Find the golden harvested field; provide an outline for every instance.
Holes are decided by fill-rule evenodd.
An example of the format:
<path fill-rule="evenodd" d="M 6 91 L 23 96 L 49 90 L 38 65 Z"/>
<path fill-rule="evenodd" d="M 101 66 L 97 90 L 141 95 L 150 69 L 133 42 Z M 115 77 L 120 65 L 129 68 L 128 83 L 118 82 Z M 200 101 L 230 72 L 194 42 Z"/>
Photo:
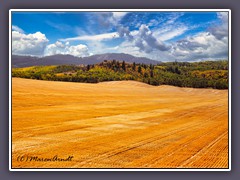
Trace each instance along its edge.
<path fill-rule="evenodd" d="M 182 88 L 170 86 L 161 86 L 157 87 L 133 81 L 106 82 L 94 84 L 46 81 L 12 78 L 12 168 L 19 168 L 126 168 L 228 168 L 228 90 Z M 26 157 L 37 156 L 41 158 L 51 158 L 55 156 L 65 159 L 69 156 L 73 156 L 72 161 L 31 161 Z"/>

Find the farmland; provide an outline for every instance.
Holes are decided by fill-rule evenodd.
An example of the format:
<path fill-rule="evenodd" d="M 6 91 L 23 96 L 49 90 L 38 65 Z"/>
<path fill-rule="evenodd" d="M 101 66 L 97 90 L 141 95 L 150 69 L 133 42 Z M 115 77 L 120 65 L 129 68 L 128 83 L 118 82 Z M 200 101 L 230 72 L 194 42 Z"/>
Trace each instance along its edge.
<path fill-rule="evenodd" d="M 153 86 L 145 83 L 134 81 L 114 81 L 95 83 L 96 84 L 37 80 L 17 78 L 12 78 L 12 168 L 19 168 L 228 168 L 228 90 L 206 89 L 176 87 L 167 85 Z M 51 158 L 55 156 L 63 159 L 73 155 L 72 161 L 31 161 L 27 160 L 19 161 L 19 156 L 45 158 Z"/>

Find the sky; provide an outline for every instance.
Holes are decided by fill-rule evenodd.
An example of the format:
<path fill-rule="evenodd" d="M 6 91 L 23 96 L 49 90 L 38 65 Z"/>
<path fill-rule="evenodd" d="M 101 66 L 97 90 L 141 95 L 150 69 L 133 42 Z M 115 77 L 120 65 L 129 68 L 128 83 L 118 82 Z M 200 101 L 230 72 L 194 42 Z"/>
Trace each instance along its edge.
<path fill-rule="evenodd" d="M 228 59 L 228 12 L 143 12 L 12 12 L 12 53 L 16 55 L 45 56 L 57 54 L 68 54 L 79 57 L 84 57 L 97 54 L 110 53 L 124 53 L 139 57 L 146 57 L 154 60 L 163 61 L 188 61 L 217 60 Z"/>

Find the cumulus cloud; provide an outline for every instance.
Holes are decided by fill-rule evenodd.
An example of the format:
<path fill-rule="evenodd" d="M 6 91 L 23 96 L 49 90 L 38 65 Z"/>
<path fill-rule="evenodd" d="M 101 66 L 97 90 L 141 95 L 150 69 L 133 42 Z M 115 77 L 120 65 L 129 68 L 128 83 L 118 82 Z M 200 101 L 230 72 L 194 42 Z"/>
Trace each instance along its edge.
<path fill-rule="evenodd" d="M 46 37 L 44 33 L 38 32 L 31 34 L 25 34 L 23 33 L 24 31 L 15 26 L 13 26 L 12 37 L 12 53 L 18 55 L 22 55 L 41 56 L 59 54 L 69 54 L 75 56 L 82 57 L 87 56 L 89 55 L 88 48 L 87 46 L 82 44 L 74 45 L 71 46 L 69 42 L 61 43 L 63 42 L 57 41 L 58 42 L 52 44 L 48 44 L 49 40 Z"/>
<path fill-rule="evenodd" d="M 136 46 L 140 51 L 148 53 L 152 52 L 154 50 L 165 51 L 169 50 L 170 47 L 165 44 L 161 41 L 157 39 L 153 36 L 153 34 L 147 25 L 143 24 L 139 27 L 139 29 L 140 30 L 131 32 L 126 28 L 121 28 L 120 32 L 119 30 L 119 35 L 122 37 L 126 37 L 126 39 L 130 42 L 132 42 L 132 46 Z"/>
<path fill-rule="evenodd" d="M 138 30 L 130 31 L 129 32 L 129 27 L 124 26 L 120 24 L 116 25 L 117 31 L 120 37 L 123 37 L 127 39 L 132 46 L 137 47 L 137 48 L 140 52 L 149 53 L 154 51 L 155 52 L 161 53 L 167 51 L 172 47 L 167 44 L 163 42 L 170 39 L 171 39 L 177 36 L 181 35 L 187 31 L 189 29 L 185 26 L 181 25 L 176 26 L 172 25 L 177 19 L 183 15 L 183 13 L 172 13 L 167 20 L 164 25 L 157 29 L 150 30 L 149 26 L 157 25 L 158 24 L 163 21 L 162 19 L 154 20 L 156 19 L 152 20 L 147 24 L 143 24 L 143 23 L 138 25 Z"/>
<path fill-rule="evenodd" d="M 121 37 L 125 37 L 126 39 L 131 41 L 132 39 L 133 41 L 133 37 L 131 32 L 128 27 L 125 27 L 121 25 L 120 24 L 117 28 L 117 32 L 120 38 Z"/>
<path fill-rule="evenodd" d="M 125 40 L 129 41 L 132 45 L 137 47 L 137 49 L 143 52 L 149 53 L 155 50 L 163 51 L 167 51 L 170 47 L 162 42 L 160 38 L 155 37 L 153 33 L 149 28 L 148 26 L 144 24 L 140 25 L 138 30 L 130 31 L 128 26 L 123 26 L 120 22 L 124 16 L 126 16 L 127 12 L 98 12 L 97 15 L 98 22 L 106 29 L 111 29 L 115 28 L 116 32 L 106 33 L 94 35 L 85 35 L 71 38 L 61 39 L 59 40 L 63 42 L 70 41 L 77 41 L 81 40 L 84 41 L 88 41 L 88 44 L 96 44 L 96 40 L 100 42 L 106 40 L 111 40 L 117 38 L 125 38 Z M 172 38 L 170 37 L 176 36 L 182 32 L 175 32 L 175 34 L 166 36 L 164 37 Z M 180 16 L 173 17 L 176 19 Z M 97 43 L 98 48 L 99 47 L 99 43 Z M 100 50 L 103 51 L 103 49 Z"/>
<path fill-rule="evenodd" d="M 140 56 L 143 57 L 149 57 L 149 54 L 148 54 L 143 51 L 139 51 L 139 47 L 136 46 L 133 42 L 129 41 L 125 41 L 123 42 L 118 46 L 115 47 L 115 50 L 117 50 L 116 52 L 129 54 L 140 57 Z"/>
<path fill-rule="evenodd" d="M 76 56 L 82 57 L 87 56 L 89 56 L 88 47 L 86 45 L 80 44 L 79 45 L 73 46 L 68 47 L 66 53 L 66 54 L 70 54 Z"/>
<path fill-rule="evenodd" d="M 31 34 L 24 34 L 22 30 L 22 32 L 18 31 L 17 32 L 15 27 L 12 32 L 12 52 L 13 54 L 22 55 L 29 55 L 38 56 L 42 56 L 45 48 L 47 45 L 49 41 L 46 37 L 45 34 L 40 33 L 42 32 L 38 32 Z"/>
<path fill-rule="evenodd" d="M 65 46 L 67 46 L 62 43 L 58 41 L 56 43 L 47 45 L 47 48 L 46 46 L 44 54 L 47 55 L 62 54 L 62 53 L 65 49 Z"/>
<path fill-rule="evenodd" d="M 228 44 L 226 43 L 209 32 L 201 32 L 194 36 L 186 38 L 186 39 L 178 41 L 174 44 L 173 45 L 171 49 L 171 54 L 179 60 L 184 60 L 191 61 L 205 59 L 218 59 L 227 58 L 228 52 Z"/>
<path fill-rule="evenodd" d="M 176 59 L 183 60 L 192 61 L 196 60 L 213 59 L 227 59 L 228 57 L 228 13 L 226 12 L 218 12 L 217 15 L 221 23 L 215 24 L 209 28 L 209 30 L 205 32 L 201 32 L 193 36 L 190 36 L 184 39 L 178 41 L 172 44 L 171 53 L 172 56 L 176 57 Z"/>
<path fill-rule="evenodd" d="M 176 20 L 184 14 L 176 14 L 171 18 L 164 23 L 162 27 L 151 29 L 146 24 L 142 24 L 138 26 L 138 30 L 130 31 L 129 32 L 129 28 L 121 25 L 117 25 L 117 31 L 120 37 L 125 37 L 127 40 L 115 48 L 117 52 L 122 52 L 132 54 L 138 56 L 144 56 L 163 61 L 172 61 L 176 60 L 185 61 L 210 60 L 219 59 L 228 59 L 228 13 L 222 12 L 216 14 L 219 18 L 219 22 L 211 26 L 208 30 L 204 32 L 200 32 L 194 35 L 190 35 L 187 37 L 177 41 L 173 41 L 169 43 L 163 42 L 169 40 L 181 35 L 190 30 L 197 27 L 189 27 L 184 24 L 180 23 L 176 23 Z M 158 22 L 151 21 L 149 25 L 153 24 Z"/>
<path fill-rule="evenodd" d="M 210 28 L 210 32 L 218 39 L 222 39 L 228 37 L 228 12 L 221 12 L 217 13 L 218 18 L 220 19 L 221 23 L 220 25 L 216 25 L 216 26 Z"/>
<path fill-rule="evenodd" d="M 144 47 L 148 48 L 155 49 L 162 51 L 166 51 L 170 48 L 161 41 L 156 39 L 153 35 L 151 31 L 148 27 L 149 26 L 147 26 L 143 24 L 143 25 L 140 26 L 138 36 L 137 34 L 138 39 L 139 39 L 143 42 L 141 43 L 147 45 Z M 144 51 L 145 51 L 145 49 L 141 49 Z"/>
<path fill-rule="evenodd" d="M 44 53 L 46 56 L 58 54 L 69 54 L 75 56 L 82 57 L 89 56 L 88 48 L 87 46 L 82 44 L 76 45 L 75 46 L 73 45 L 71 46 L 68 41 L 65 44 L 59 41 L 57 41 L 57 42 L 53 44 L 49 44 L 46 48 Z"/>
<path fill-rule="evenodd" d="M 188 31 L 197 28 L 177 20 L 184 14 L 182 13 L 176 13 L 164 19 L 152 19 L 147 22 L 146 19 L 138 23 L 131 32 L 132 26 L 123 23 L 122 19 L 126 16 L 127 12 L 98 12 L 94 22 L 103 25 L 98 32 L 100 34 L 93 34 L 97 31 L 91 32 L 79 28 L 75 28 L 77 33 L 79 36 L 64 39 L 60 39 L 54 43 L 48 45 L 49 41 L 43 33 L 39 32 L 31 34 L 27 34 L 18 26 L 12 26 L 12 44 L 13 54 L 42 56 L 43 55 L 65 54 L 69 54 L 80 57 L 88 56 L 92 54 L 104 53 L 111 52 L 126 53 L 138 56 L 143 56 L 162 61 L 172 61 L 176 60 L 185 61 L 193 61 L 207 59 L 226 59 L 228 56 L 228 13 L 222 12 L 217 13 L 218 20 L 209 28 L 204 32 L 200 32 L 193 35 L 189 34 L 188 36 L 177 41 L 173 38 L 179 37 Z M 84 44 L 70 45 L 73 41 L 84 41 Z M 61 27 L 48 22 L 48 25 L 60 29 Z M 119 41 L 115 41 L 112 43 L 108 44 L 108 40 L 111 40 L 119 38 Z M 121 44 L 114 44 L 116 42 L 121 42 Z M 131 14 L 127 17 L 128 19 Z"/>
<path fill-rule="evenodd" d="M 228 23 L 228 12 L 218 12 L 217 14 L 218 18 L 222 20 L 224 23 Z"/>
<path fill-rule="evenodd" d="M 172 42 L 167 45 L 158 40 L 161 38 L 156 37 L 154 33 L 145 25 L 141 25 L 138 31 L 129 32 L 132 37 L 133 35 L 133 41 L 123 42 L 118 48 L 119 52 L 129 53 L 138 56 L 143 56 L 162 61 L 172 61 L 176 60 L 183 61 L 194 61 L 205 60 L 228 59 L 228 32 L 220 37 L 220 33 L 217 34 L 212 32 L 212 28 L 209 29 L 209 31 L 201 32 L 191 36 L 190 35 L 187 37 L 174 42 Z M 223 26 L 228 27 L 228 21 L 222 21 L 218 26 L 214 26 L 220 31 Z M 226 14 L 224 17 L 220 16 L 226 20 Z M 167 29 L 165 32 L 168 34 L 169 32 Z M 168 36 L 172 37 L 175 35 L 170 35 Z M 163 28 L 162 32 L 164 32 Z"/>
<path fill-rule="evenodd" d="M 127 12 L 102 12 L 98 13 L 98 20 L 99 24 L 100 24 L 105 28 L 111 30 L 114 28 L 112 27 L 116 28 L 117 32 L 119 37 L 124 37 L 128 39 L 128 40 L 132 40 L 132 35 L 131 37 L 129 27 L 123 26 L 120 22 L 124 16 L 125 16 L 129 13 Z"/>

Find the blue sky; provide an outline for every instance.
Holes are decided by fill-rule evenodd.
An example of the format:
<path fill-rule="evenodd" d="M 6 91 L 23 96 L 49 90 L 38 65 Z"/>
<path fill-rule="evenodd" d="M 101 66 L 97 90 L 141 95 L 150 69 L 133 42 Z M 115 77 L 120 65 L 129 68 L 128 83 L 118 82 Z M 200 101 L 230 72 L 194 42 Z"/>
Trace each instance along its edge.
<path fill-rule="evenodd" d="M 194 61 L 214 59 L 227 59 L 228 55 L 228 12 L 12 12 L 12 48 L 13 54 L 22 55 L 41 56 L 45 56 L 57 54 L 69 54 L 81 57 L 97 54 L 108 53 L 125 53 L 137 56 L 146 57 L 157 60 L 164 61 L 172 61 L 176 60 L 185 61 Z"/>

